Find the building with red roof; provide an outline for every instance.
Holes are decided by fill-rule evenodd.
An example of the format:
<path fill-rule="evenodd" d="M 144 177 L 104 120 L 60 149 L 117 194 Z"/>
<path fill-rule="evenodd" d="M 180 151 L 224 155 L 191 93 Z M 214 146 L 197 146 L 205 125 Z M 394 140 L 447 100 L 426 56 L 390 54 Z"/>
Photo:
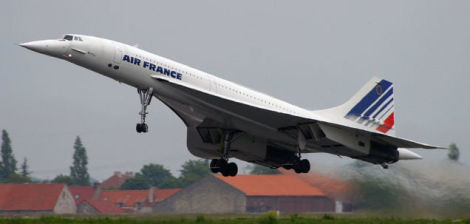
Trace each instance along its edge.
<path fill-rule="evenodd" d="M 0 213 L 55 213 L 59 214 L 70 213 L 76 213 L 76 205 L 74 200 L 66 185 L 64 184 L 0 184 Z"/>
<path fill-rule="evenodd" d="M 327 196 L 321 189 L 317 188 L 294 176 L 286 175 L 238 175 L 234 177 L 224 177 L 220 175 L 210 175 L 199 180 L 182 190 L 176 193 L 171 197 L 157 204 L 153 208 L 153 212 L 158 213 L 233 213 L 256 212 L 264 212 L 272 210 L 276 210 L 282 212 L 335 212 L 335 200 Z"/>
<path fill-rule="evenodd" d="M 119 207 L 124 209 L 131 210 L 141 213 L 152 212 L 150 207 L 170 197 L 181 189 L 177 188 L 173 189 L 161 189 L 151 188 L 147 190 L 102 190 L 96 200 L 99 201 L 109 202 Z"/>
<path fill-rule="evenodd" d="M 84 200 L 78 205 L 77 209 L 77 213 L 82 214 L 120 214 L 127 213 L 127 211 L 126 210 L 119 207 L 115 204 L 109 201 L 95 200 Z"/>
<path fill-rule="evenodd" d="M 75 201 L 77 206 L 83 201 L 86 200 L 92 200 L 95 192 L 95 190 L 93 187 L 89 186 L 68 186 L 68 188 L 73 197 Z"/>
<path fill-rule="evenodd" d="M 132 177 L 134 177 L 134 175 L 132 172 L 128 172 L 122 173 L 118 171 L 116 171 L 113 176 L 110 177 L 102 182 L 99 186 L 99 188 L 104 189 L 119 189 L 124 182 L 128 179 Z"/>

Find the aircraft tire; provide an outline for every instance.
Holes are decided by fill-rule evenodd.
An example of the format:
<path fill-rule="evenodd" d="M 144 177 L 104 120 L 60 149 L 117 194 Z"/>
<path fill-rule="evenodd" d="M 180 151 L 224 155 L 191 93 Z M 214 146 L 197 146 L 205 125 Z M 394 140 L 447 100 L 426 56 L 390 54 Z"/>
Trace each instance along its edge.
<path fill-rule="evenodd" d="M 216 159 L 212 159 L 210 163 L 210 169 L 212 173 L 218 173 L 219 171 L 219 167 L 217 167 L 217 164 L 218 160 Z"/>
<path fill-rule="evenodd" d="M 310 169 L 310 164 L 309 160 L 305 159 L 301 160 L 299 163 L 299 167 L 302 173 L 308 173 Z"/>
<path fill-rule="evenodd" d="M 223 159 L 219 159 L 216 164 L 217 164 L 216 166 L 218 167 L 218 171 L 224 176 L 228 176 L 229 175 L 228 170 L 228 168 L 227 161 Z"/>
<path fill-rule="evenodd" d="M 282 167 L 287 170 L 289 170 L 293 168 L 293 166 L 291 165 L 283 165 Z"/>
<path fill-rule="evenodd" d="M 228 163 L 227 168 L 229 176 L 236 176 L 238 171 L 238 168 L 236 163 L 230 162 L 232 163 Z"/>
<path fill-rule="evenodd" d="M 139 134 L 140 133 L 142 132 L 142 128 L 140 123 L 137 123 L 136 126 L 136 130 Z"/>

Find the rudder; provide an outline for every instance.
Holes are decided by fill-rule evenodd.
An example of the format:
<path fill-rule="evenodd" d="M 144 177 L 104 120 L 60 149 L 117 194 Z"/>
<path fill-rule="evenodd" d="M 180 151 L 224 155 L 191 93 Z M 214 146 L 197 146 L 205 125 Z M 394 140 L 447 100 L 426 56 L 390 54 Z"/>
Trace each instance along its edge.
<path fill-rule="evenodd" d="M 368 82 L 350 99 L 342 105 L 333 109 L 337 112 L 342 114 L 346 118 L 362 125 L 369 129 L 374 129 L 385 134 L 394 135 L 394 104 L 393 83 L 384 79 L 374 77 Z"/>

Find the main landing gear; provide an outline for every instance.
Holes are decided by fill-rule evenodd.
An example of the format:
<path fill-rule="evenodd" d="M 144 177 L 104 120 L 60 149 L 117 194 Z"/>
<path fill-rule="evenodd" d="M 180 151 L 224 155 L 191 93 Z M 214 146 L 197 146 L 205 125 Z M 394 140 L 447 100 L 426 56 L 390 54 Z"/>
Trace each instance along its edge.
<path fill-rule="evenodd" d="M 238 167 L 237 167 L 236 163 L 232 162 L 227 162 L 229 161 L 222 158 L 220 159 L 215 159 L 211 160 L 210 167 L 210 168 L 213 173 L 217 173 L 220 172 L 223 176 L 227 177 L 228 176 L 236 176 L 238 171 Z"/>
<path fill-rule="evenodd" d="M 283 165 L 283 169 L 284 168 L 288 170 L 293 168 L 296 173 L 308 173 L 310 169 L 310 164 L 309 160 L 305 159 L 301 159 L 301 151 L 299 147 L 297 154 L 298 154 L 296 159 L 294 163 L 291 165 Z"/>
<path fill-rule="evenodd" d="M 141 122 L 136 124 L 136 131 L 139 133 L 144 133 L 148 132 L 148 126 L 145 122 L 146 114 L 148 114 L 146 111 L 148 105 L 150 104 L 153 92 L 153 88 L 148 88 L 150 89 L 138 89 L 138 93 L 140 98 L 141 104 L 142 105 L 141 110 L 139 113 L 139 114 L 141 117 Z"/>
<path fill-rule="evenodd" d="M 230 145 L 234 132 L 228 131 L 224 133 L 222 141 L 223 145 L 222 144 L 223 154 L 221 159 L 215 159 L 211 160 L 210 167 L 210 168 L 213 173 L 217 173 L 220 172 L 223 176 L 227 177 L 228 176 L 236 176 L 238 171 L 238 168 L 235 162 L 228 162 L 228 157 L 229 159 L 228 153 L 230 149 Z"/>

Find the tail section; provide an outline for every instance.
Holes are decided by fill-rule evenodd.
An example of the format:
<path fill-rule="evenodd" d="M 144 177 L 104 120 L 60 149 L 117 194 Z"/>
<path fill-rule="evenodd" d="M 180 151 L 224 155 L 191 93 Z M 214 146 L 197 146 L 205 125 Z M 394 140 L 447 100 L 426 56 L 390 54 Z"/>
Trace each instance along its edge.
<path fill-rule="evenodd" d="M 352 98 L 342 105 L 332 109 L 336 112 L 339 113 L 346 118 L 364 126 L 368 129 L 374 129 L 385 134 L 394 135 L 394 103 L 393 84 L 387 80 L 374 77 L 361 88 Z"/>

